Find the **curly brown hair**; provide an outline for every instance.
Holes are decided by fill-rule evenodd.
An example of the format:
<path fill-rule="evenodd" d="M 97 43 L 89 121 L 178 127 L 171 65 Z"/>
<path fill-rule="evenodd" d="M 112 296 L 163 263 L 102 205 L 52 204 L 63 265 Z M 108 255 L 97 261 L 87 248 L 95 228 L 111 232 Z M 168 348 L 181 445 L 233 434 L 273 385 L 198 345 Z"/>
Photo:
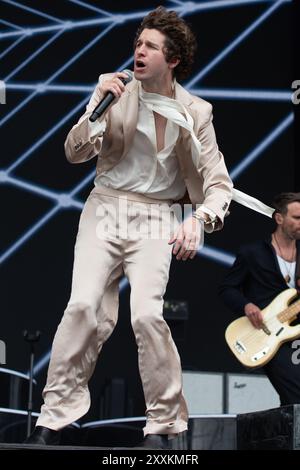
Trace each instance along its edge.
<path fill-rule="evenodd" d="M 181 60 L 175 68 L 173 72 L 175 77 L 179 80 L 183 80 L 187 78 L 191 71 L 197 45 L 195 36 L 188 25 L 183 19 L 179 17 L 175 11 L 167 11 L 164 7 L 159 6 L 145 17 L 142 22 L 137 31 L 134 43 L 134 49 L 138 39 L 144 29 L 156 29 L 166 36 L 164 54 L 167 62 L 174 58 Z"/>

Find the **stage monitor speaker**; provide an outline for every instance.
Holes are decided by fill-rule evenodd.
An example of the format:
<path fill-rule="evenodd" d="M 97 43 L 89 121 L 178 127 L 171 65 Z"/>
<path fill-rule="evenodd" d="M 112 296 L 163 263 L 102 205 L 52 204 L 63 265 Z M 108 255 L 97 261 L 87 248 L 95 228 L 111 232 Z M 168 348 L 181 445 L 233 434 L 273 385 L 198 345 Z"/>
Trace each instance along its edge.
<path fill-rule="evenodd" d="M 271 384 L 269 380 L 265 375 L 251 374 L 236 374 L 228 373 L 226 376 L 226 387 L 225 391 L 226 397 L 226 412 L 232 414 L 253 412 L 273 408 L 277 408 L 280 404 L 279 396 Z"/>
<path fill-rule="evenodd" d="M 187 371 L 183 371 L 183 389 L 185 398 L 188 406 L 189 414 L 222 414 L 224 406 L 223 403 L 223 388 L 224 374 L 222 373 L 201 372 Z"/>

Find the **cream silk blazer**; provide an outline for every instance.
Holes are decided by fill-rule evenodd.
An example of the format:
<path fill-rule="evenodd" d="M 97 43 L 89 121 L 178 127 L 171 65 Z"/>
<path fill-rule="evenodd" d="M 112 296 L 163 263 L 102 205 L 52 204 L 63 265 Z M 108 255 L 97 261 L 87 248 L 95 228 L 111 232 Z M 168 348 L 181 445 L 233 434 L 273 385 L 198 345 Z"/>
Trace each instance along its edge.
<path fill-rule="evenodd" d="M 228 209 L 232 196 L 232 183 L 227 171 L 223 156 L 218 147 L 212 120 L 212 108 L 211 104 L 198 97 L 192 95 L 176 82 L 175 89 L 176 100 L 183 104 L 194 120 L 194 131 L 201 144 L 201 151 L 197 167 L 194 165 L 191 154 L 191 137 L 187 130 L 180 128 L 179 136 L 176 143 L 175 149 L 183 179 L 186 185 L 188 197 L 183 202 L 190 202 L 194 205 L 203 204 L 217 215 L 218 219 L 213 230 L 218 230 L 222 228 L 224 217 Z M 132 142 L 138 119 L 138 82 L 134 79 L 129 83 L 121 97 L 102 118 L 106 120 L 106 129 L 103 135 L 90 138 L 90 132 L 88 122 L 88 117 L 103 97 L 100 90 L 99 86 L 103 80 L 110 78 L 113 74 L 107 74 L 99 76 L 99 81 L 87 106 L 86 111 L 69 133 L 65 142 L 65 151 L 67 159 L 72 163 L 81 163 L 98 156 L 96 169 L 97 175 L 110 169 L 126 156 Z M 206 231 L 211 232 L 214 227 L 205 225 Z"/>

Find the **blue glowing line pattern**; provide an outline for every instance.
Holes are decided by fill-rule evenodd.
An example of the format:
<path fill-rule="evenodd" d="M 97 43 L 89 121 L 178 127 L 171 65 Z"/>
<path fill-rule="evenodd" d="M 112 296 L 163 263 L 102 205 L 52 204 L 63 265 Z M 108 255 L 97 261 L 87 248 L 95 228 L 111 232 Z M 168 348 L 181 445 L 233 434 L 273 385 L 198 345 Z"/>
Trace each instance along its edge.
<path fill-rule="evenodd" d="M 95 21 L 109 23 L 109 25 L 72 57 L 43 83 L 35 84 L 10 83 L 10 79 L 33 59 L 43 52 L 45 48 L 62 34 L 68 32 L 76 27 L 76 22 L 68 23 L 60 19 L 12 0 L 1 0 L 5 3 L 13 5 L 52 21 L 60 30 L 13 70 L 6 78 L 5 82 L 8 90 L 32 91 L 29 95 L 24 99 L 10 112 L 0 120 L 0 128 L 32 100 L 41 93 L 53 92 L 70 93 L 76 92 L 84 94 L 85 98 L 25 151 L 7 168 L 1 172 L 0 184 L 14 185 L 44 197 L 53 198 L 53 193 L 47 190 L 37 189 L 36 185 L 18 182 L 17 177 L 9 178 L 7 176 L 28 158 L 55 133 L 75 114 L 82 108 L 87 100 L 87 96 L 92 90 L 94 86 L 80 85 L 50 85 L 58 76 L 105 36 L 120 23 L 120 16 L 92 6 L 85 2 L 74 0 L 69 2 L 99 13 L 99 18 L 90 20 L 89 26 L 95 25 Z M 212 70 L 221 60 L 225 60 L 230 53 L 272 14 L 285 3 L 290 3 L 290 0 L 265 1 L 261 0 L 230 1 L 220 0 L 208 2 L 170 2 L 176 5 L 173 9 L 184 15 L 210 9 L 234 7 L 252 4 L 271 4 L 263 13 L 201 70 L 188 82 L 187 87 L 191 92 L 206 97 L 235 100 L 250 100 L 290 101 L 291 93 L 287 91 L 257 90 L 221 90 L 193 88 L 193 85 L 198 84 L 204 76 Z M 242 157 L 240 163 L 230 172 L 233 180 L 252 163 L 293 121 L 293 117 L 290 113 L 287 118 L 274 129 L 253 149 L 249 155 Z M 22 246 L 19 240 L 29 240 L 28 233 L 33 233 L 44 224 L 37 223 L 34 230 L 27 231 L 0 256 L 0 263 L 12 255 L 16 249 Z M 141 19 L 148 11 L 123 13 L 123 20 Z M 89 174 L 77 188 L 70 191 L 70 198 L 93 179 L 93 174 Z M 2 22 L 13 29 L 17 29 L 16 33 L 24 34 L 27 30 L 4 20 Z M 122 70 L 132 62 L 131 56 L 118 68 Z M 31 28 L 30 35 L 39 34 L 37 30 Z M 82 207 L 82 204 L 74 204 L 70 203 L 70 207 Z M 6 37 L 4 32 L 0 32 L 0 39 Z M 51 25 L 48 32 L 54 31 Z"/>
<path fill-rule="evenodd" d="M 30 7 L 23 2 L 8 0 L 0 0 L 0 2 L 16 9 L 14 23 L 4 18 L 0 19 L 0 40 L 5 41 L 6 47 L 0 55 L 0 61 L 8 57 L 26 40 L 46 37 L 45 41 L 30 54 L 3 78 L 8 94 L 20 93 L 22 97 L 13 109 L 5 114 L 0 121 L 0 130 L 31 102 L 38 99 L 41 95 L 59 94 L 63 96 L 78 95 L 80 99 L 73 107 L 66 109 L 62 106 L 62 117 L 55 122 L 27 148 L 23 149 L 17 157 L 5 167 L 0 168 L 0 184 L 30 193 L 36 197 L 49 199 L 53 206 L 14 240 L 0 255 L 0 264 L 6 262 L 19 250 L 43 227 L 63 210 L 82 210 L 83 202 L 76 199 L 76 195 L 90 184 L 94 177 L 94 172 L 89 170 L 79 183 L 66 192 L 59 192 L 17 176 L 14 172 L 38 150 L 43 146 L 65 126 L 73 124 L 72 118 L 83 109 L 94 87 L 92 83 L 58 83 L 57 79 L 95 46 L 105 39 L 119 27 L 129 22 L 137 22 L 147 14 L 149 10 L 127 11 L 118 13 L 105 10 L 82 0 L 68 0 L 68 4 L 74 9 L 78 8 L 81 14 L 80 20 L 72 20 L 61 18 L 44 12 L 42 1 L 39 9 Z M 225 60 L 259 28 L 285 5 L 291 4 L 291 0 L 238 0 L 190 1 L 170 0 L 167 6 L 182 16 L 188 16 L 220 10 L 226 15 L 226 11 L 249 6 L 257 7 L 257 16 L 241 31 L 199 70 L 195 74 L 185 86 L 191 93 L 207 98 L 231 101 L 261 101 L 286 104 L 285 117 L 269 130 L 260 142 L 256 143 L 248 154 L 240 156 L 238 163 L 230 170 L 231 177 L 235 180 L 253 164 L 258 158 L 262 158 L 265 150 L 275 142 L 293 123 L 293 115 L 290 111 L 291 107 L 291 90 L 260 89 L 210 88 L 201 86 L 201 80 Z M 31 64 L 44 59 L 48 47 L 78 29 L 91 30 L 94 35 L 88 42 L 70 55 L 48 78 L 31 83 L 13 78 Z M 215 262 L 227 265 L 233 263 L 234 255 L 206 245 L 199 254 Z M 17 10 L 26 11 L 26 17 L 36 19 L 34 24 L 29 20 L 26 26 L 17 24 Z M 121 70 L 132 65 L 133 58 L 131 54 L 114 69 Z M 37 365 L 35 371 L 40 371 L 48 362 L 48 354 Z M 120 287 L 121 291 L 127 287 L 127 281 L 122 279 Z M 36 25 L 39 18 L 41 23 Z"/>

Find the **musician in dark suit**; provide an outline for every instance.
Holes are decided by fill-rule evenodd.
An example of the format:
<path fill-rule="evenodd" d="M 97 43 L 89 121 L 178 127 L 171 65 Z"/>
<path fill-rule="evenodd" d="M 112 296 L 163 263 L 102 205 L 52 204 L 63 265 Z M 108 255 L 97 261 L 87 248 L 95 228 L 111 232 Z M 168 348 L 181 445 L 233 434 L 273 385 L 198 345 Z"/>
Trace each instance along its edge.
<path fill-rule="evenodd" d="M 261 310 L 267 306 L 279 293 L 288 288 L 296 288 L 300 295 L 300 193 L 282 193 L 275 197 L 272 205 L 274 209 L 273 218 L 277 226 L 269 239 L 254 242 L 241 247 L 234 263 L 228 272 L 219 288 L 220 297 L 228 308 L 239 316 L 246 315 L 254 327 L 261 328 L 262 322 L 262 315 Z M 299 340 L 287 342 L 282 345 L 272 360 L 264 366 L 264 371 L 280 396 L 281 405 L 300 403 L 300 337 Z"/>

